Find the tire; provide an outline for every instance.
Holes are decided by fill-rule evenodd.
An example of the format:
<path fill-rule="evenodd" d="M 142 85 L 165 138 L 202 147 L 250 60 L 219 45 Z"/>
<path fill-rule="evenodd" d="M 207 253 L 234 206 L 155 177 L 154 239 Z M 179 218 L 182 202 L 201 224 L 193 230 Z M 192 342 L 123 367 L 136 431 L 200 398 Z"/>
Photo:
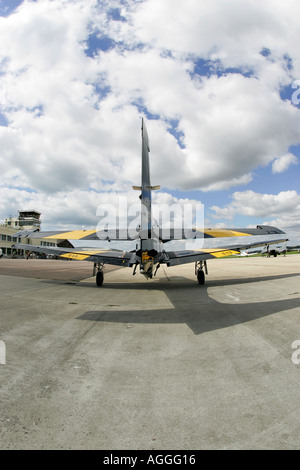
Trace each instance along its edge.
<path fill-rule="evenodd" d="M 98 271 L 96 275 L 96 283 L 98 287 L 102 286 L 103 284 L 104 276 L 102 271 Z"/>
<path fill-rule="evenodd" d="M 199 269 L 197 273 L 197 278 L 198 282 L 200 285 L 204 285 L 205 281 L 205 275 L 203 270 Z"/>

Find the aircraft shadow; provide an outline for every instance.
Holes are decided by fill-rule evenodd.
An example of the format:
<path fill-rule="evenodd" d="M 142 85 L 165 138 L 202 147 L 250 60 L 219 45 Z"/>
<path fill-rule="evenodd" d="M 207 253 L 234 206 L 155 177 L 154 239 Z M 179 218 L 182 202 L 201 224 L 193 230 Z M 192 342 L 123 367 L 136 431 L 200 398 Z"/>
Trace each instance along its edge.
<path fill-rule="evenodd" d="M 208 293 L 208 288 L 214 286 L 240 284 L 297 276 L 297 273 L 278 276 L 268 276 L 261 278 L 253 278 L 216 281 L 209 282 L 209 285 L 200 287 L 192 281 L 181 284 L 175 283 L 149 284 L 149 289 L 164 291 L 174 308 L 142 310 L 130 310 L 122 309 L 118 310 L 88 311 L 76 318 L 96 322 L 108 322 L 128 324 L 187 324 L 195 335 L 232 326 L 268 316 L 279 312 L 296 308 L 300 308 L 300 297 L 294 297 L 290 299 L 274 300 L 269 301 L 266 294 L 266 301 L 250 303 L 222 303 L 211 298 Z M 133 285 L 131 283 L 129 288 L 148 290 L 148 284 L 137 284 Z M 121 289 L 129 286 L 115 283 L 104 286 L 107 288 L 112 289 L 117 287 Z M 188 301 L 185 299 L 193 299 L 192 303 Z"/>
<path fill-rule="evenodd" d="M 214 280 L 208 279 L 204 287 L 199 285 L 196 279 L 192 280 L 178 276 L 172 276 L 168 279 L 156 279 L 143 282 L 107 282 L 104 278 L 104 283 L 102 288 L 109 289 L 123 289 L 128 291 L 132 289 L 137 290 L 150 290 L 181 289 L 185 289 L 188 287 L 194 288 L 196 290 L 212 287 L 225 286 L 243 284 L 288 278 L 292 277 L 296 277 L 300 275 L 300 271 L 299 273 L 286 274 L 282 275 L 265 276 L 246 278 L 238 278 Z M 91 288 L 95 289 L 95 281 L 81 283 L 81 281 L 66 281 L 65 284 L 76 285 L 80 287 Z M 57 283 L 61 283 L 61 281 L 56 281 Z"/>

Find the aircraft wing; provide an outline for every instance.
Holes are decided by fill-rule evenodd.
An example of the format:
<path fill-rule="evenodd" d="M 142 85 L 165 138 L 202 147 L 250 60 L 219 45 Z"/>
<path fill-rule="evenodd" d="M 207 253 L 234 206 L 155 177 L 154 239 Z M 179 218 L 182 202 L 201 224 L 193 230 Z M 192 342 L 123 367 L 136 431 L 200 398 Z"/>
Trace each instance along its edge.
<path fill-rule="evenodd" d="M 153 234 L 163 242 L 174 240 L 192 239 L 201 238 L 221 238 L 225 237 L 260 236 L 286 233 L 275 227 L 264 225 L 259 225 L 255 228 L 214 229 L 210 228 L 199 229 L 197 228 L 159 228 L 153 227 Z M 138 226 L 135 230 L 125 228 L 119 229 L 85 230 L 59 231 L 40 231 L 24 230 L 19 232 L 14 235 L 16 237 L 36 239 L 35 238 L 43 239 L 67 240 L 80 240 L 84 241 L 97 240 L 134 240 L 140 238 L 148 238 L 148 229 L 144 234 Z"/>
<path fill-rule="evenodd" d="M 196 228 L 158 228 L 154 228 L 154 231 L 159 239 L 164 242 L 173 240 L 177 240 L 205 238 L 216 238 L 233 237 L 256 236 L 261 236 L 278 234 L 282 234 L 286 233 L 277 228 L 272 226 L 262 225 L 257 225 L 257 228 L 234 228 L 230 229 L 226 228 L 221 229 L 207 228 L 200 229 Z"/>
<path fill-rule="evenodd" d="M 134 253 L 127 252 L 123 251 L 105 250 L 97 249 L 90 249 L 84 250 L 72 248 L 52 247 L 37 246 L 33 245 L 25 244 L 17 244 L 13 245 L 13 249 L 21 249 L 27 251 L 38 253 L 49 254 L 59 257 L 63 259 L 70 259 L 82 261 L 92 261 L 90 262 L 109 264 L 121 266 L 128 266 L 131 258 Z"/>
<path fill-rule="evenodd" d="M 130 235 L 128 228 L 122 229 L 114 229 L 92 230 L 83 230 L 61 231 L 36 231 L 24 230 L 19 232 L 14 235 L 14 237 L 21 238 L 41 239 L 41 238 L 50 240 L 81 240 L 85 241 L 96 240 L 124 240 L 122 241 L 138 239 L 139 235 L 139 229 L 135 230 L 130 229 Z"/>
<path fill-rule="evenodd" d="M 166 252 L 166 262 L 169 266 L 173 266 L 181 264 L 190 263 L 209 259 L 220 258 L 233 255 L 240 255 L 241 251 L 257 247 L 262 246 L 286 242 L 287 240 L 288 239 L 274 240 L 254 243 L 246 245 L 233 245 L 225 246 L 218 248 L 211 248 L 195 250 L 190 250 L 174 251 Z"/>

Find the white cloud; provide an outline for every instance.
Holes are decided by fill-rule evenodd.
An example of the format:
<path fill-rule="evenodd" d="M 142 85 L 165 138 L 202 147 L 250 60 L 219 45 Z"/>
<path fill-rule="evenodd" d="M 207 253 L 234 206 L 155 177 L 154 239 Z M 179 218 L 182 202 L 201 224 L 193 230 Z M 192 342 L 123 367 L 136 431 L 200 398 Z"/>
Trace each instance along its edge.
<path fill-rule="evenodd" d="M 277 226 L 282 229 L 293 228 L 300 229 L 300 196 L 295 190 L 283 191 L 276 195 L 270 194 L 261 194 L 250 190 L 242 192 L 235 192 L 232 196 L 232 201 L 227 207 L 221 208 L 217 206 L 211 206 L 210 209 L 215 213 L 211 216 L 217 219 L 223 219 L 232 220 L 234 216 L 239 215 L 265 219 L 264 223 Z M 271 217 L 273 220 L 269 221 Z"/>
<path fill-rule="evenodd" d="M 179 54 L 188 55 L 192 54 L 196 56 L 220 61 L 224 67 L 237 67 L 254 68 L 257 72 L 263 68 L 265 60 L 260 53 L 263 48 L 268 48 L 277 59 L 288 52 L 296 52 L 297 13 L 299 15 L 299 3 L 295 0 L 289 0 L 283 4 L 280 0 L 266 0 L 262 2 L 258 0 L 245 0 L 241 2 L 237 0 L 207 2 L 194 0 L 187 1 L 183 8 L 181 0 L 149 0 L 138 7 L 134 15 L 135 29 L 138 38 L 159 48 L 174 51 Z"/>
<path fill-rule="evenodd" d="M 109 228 L 114 228 L 120 224 L 124 227 L 134 219 L 140 216 L 141 206 L 140 208 L 139 191 L 103 191 L 99 192 L 92 190 L 86 191 L 79 189 L 58 192 L 54 194 L 47 194 L 39 192 L 30 192 L 25 189 L 5 187 L 1 187 L 0 214 L 7 214 L 4 216 L 17 216 L 19 210 L 32 209 L 42 212 L 42 230 L 49 230 L 61 229 L 66 230 L 86 228 L 87 229 L 95 229 L 105 215 L 105 221 L 111 224 Z M 191 205 L 195 212 L 197 208 L 200 215 L 199 201 L 185 198 L 177 198 L 162 191 L 153 194 L 152 216 L 154 221 L 159 219 L 159 215 L 165 216 L 163 210 L 167 207 L 173 211 L 178 208 L 174 213 L 174 226 L 180 228 L 185 211 L 188 216 Z M 198 218 L 198 222 L 202 223 L 202 219 Z M 165 223 L 164 227 L 170 226 Z M 193 226 L 192 222 L 189 227 Z M 188 204 L 188 209 L 185 208 Z"/>
<path fill-rule="evenodd" d="M 284 153 L 291 143 L 300 140 L 299 122 L 300 111 L 289 103 L 280 100 L 279 96 L 256 79 L 244 77 L 238 73 L 229 76 L 204 78 L 199 82 L 189 76 L 190 62 L 177 61 L 169 57 L 162 58 L 157 51 L 143 52 L 129 52 L 121 54 L 114 50 L 99 56 L 99 68 L 107 73 L 107 82 L 110 86 L 114 95 L 119 97 L 121 103 L 136 102 L 140 99 L 150 112 L 169 120 L 179 119 L 178 129 L 183 133 L 184 149 L 179 148 L 174 138 L 167 143 L 167 138 L 158 134 L 166 132 L 166 127 L 156 125 L 156 130 L 150 135 L 153 158 L 159 159 L 159 167 L 169 188 L 200 188 L 206 190 L 227 188 L 234 185 L 248 183 L 251 179 L 251 171 L 260 165 L 266 165 L 274 159 L 274 154 Z M 176 82 L 172 84 L 172 77 L 176 77 Z M 151 123 L 152 129 L 156 124 Z"/>
<path fill-rule="evenodd" d="M 8 204 L 1 210 L 4 218 L 9 208 L 19 209 L 22 201 L 37 202 L 50 221 L 61 220 L 60 208 L 68 201 L 70 213 L 78 206 L 80 214 L 89 213 L 88 224 L 93 220 L 87 206 L 95 207 L 94 201 L 99 191 L 104 191 L 104 200 L 109 191 L 126 191 L 131 185 L 140 183 L 140 116 L 145 108 L 158 118 L 147 122 L 150 139 L 152 183 L 175 189 L 218 190 L 251 183 L 256 168 L 273 162 L 273 172 L 283 171 L 296 160 L 288 148 L 300 142 L 300 109 L 279 97 L 280 87 L 300 77 L 300 58 L 298 48 L 298 20 L 300 5 L 297 1 L 260 0 L 236 0 L 208 2 L 189 0 L 184 5 L 178 0 L 117 1 L 75 0 L 40 0 L 36 2 L 26 1 L 11 15 L 0 19 L 0 110 L 9 124 L 0 128 L 1 199 Z M 116 42 L 114 47 L 90 57 L 85 54 L 89 35 L 110 38 Z M 210 60 L 212 74 L 199 76 L 193 73 L 199 60 Z M 229 207 L 215 210 L 217 216 L 234 214 L 240 209 L 238 199 Z M 272 211 L 275 218 L 280 211 L 285 197 L 279 194 L 272 199 L 278 212 Z M 112 10 L 117 8 L 127 21 L 115 21 Z M 171 126 L 180 136 L 180 143 L 168 130 Z M 15 197 L 15 206 L 10 202 L 6 188 L 10 188 L 10 197 Z"/>
<path fill-rule="evenodd" d="M 287 170 L 291 164 L 298 164 L 298 160 L 296 156 L 290 153 L 287 154 L 282 156 L 274 160 L 273 164 L 272 165 L 272 172 L 275 173 L 281 173 Z"/>

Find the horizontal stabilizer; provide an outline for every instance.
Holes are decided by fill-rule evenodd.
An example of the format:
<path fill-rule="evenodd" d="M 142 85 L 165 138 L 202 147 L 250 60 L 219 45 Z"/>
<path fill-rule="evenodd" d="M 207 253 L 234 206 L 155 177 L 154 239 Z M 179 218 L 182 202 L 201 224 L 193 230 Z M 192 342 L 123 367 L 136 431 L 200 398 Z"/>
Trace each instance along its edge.
<path fill-rule="evenodd" d="M 154 190 L 158 190 L 160 189 L 160 185 L 150 186 L 151 185 L 147 186 L 146 185 L 146 189 Z M 141 186 L 133 186 L 131 187 L 135 190 L 140 190 L 141 192 L 142 188 Z"/>

